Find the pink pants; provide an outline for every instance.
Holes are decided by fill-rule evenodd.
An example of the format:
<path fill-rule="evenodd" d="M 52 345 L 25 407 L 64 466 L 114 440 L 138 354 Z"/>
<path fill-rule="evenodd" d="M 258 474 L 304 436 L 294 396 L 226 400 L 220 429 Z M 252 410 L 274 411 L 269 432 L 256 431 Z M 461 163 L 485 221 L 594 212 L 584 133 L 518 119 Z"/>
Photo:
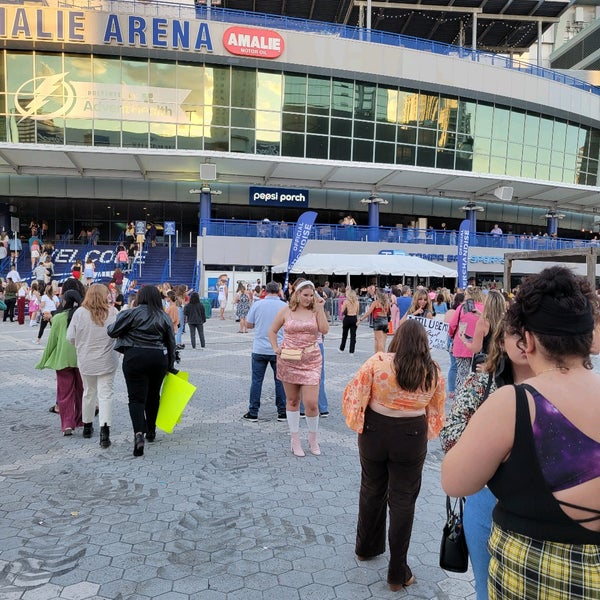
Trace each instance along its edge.
<path fill-rule="evenodd" d="M 56 399 L 59 410 L 61 422 L 61 432 L 68 428 L 74 429 L 83 425 L 82 418 L 82 407 L 83 385 L 78 367 L 67 367 L 67 368 L 56 371 L 57 385 L 57 392 Z"/>

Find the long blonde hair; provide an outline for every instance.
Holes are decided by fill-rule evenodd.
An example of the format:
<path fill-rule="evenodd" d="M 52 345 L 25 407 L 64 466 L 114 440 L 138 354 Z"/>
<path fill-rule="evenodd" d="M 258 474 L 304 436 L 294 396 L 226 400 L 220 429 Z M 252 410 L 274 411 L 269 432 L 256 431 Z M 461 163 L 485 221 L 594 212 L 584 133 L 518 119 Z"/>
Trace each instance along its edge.
<path fill-rule="evenodd" d="M 299 304 L 299 294 L 297 289 L 298 285 L 303 282 L 308 281 L 304 278 L 299 278 L 294 281 L 293 286 L 293 292 L 289 298 L 289 307 L 291 311 L 295 311 Z M 316 293 L 315 287 L 313 283 L 309 281 L 310 284 L 302 287 L 301 289 L 304 289 L 304 287 L 310 287 L 313 291 L 313 293 Z M 312 310 L 314 307 L 314 297 L 313 301 L 307 309 Z"/>
<path fill-rule="evenodd" d="M 81 306 L 89 311 L 92 321 L 99 326 L 104 326 L 109 314 L 109 308 L 108 295 L 110 292 L 106 285 L 98 283 L 91 285 L 87 291 Z"/>
<path fill-rule="evenodd" d="M 351 309 L 356 309 L 357 313 L 360 307 L 358 299 L 356 292 L 352 288 L 348 288 L 346 292 L 346 296 L 345 300 L 347 304 Z"/>

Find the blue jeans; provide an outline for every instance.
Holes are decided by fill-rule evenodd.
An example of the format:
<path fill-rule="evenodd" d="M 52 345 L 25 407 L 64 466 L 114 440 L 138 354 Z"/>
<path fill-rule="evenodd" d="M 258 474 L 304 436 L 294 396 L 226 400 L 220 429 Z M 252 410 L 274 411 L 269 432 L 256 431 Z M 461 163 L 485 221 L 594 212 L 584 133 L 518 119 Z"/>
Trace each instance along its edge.
<path fill-rule="evenodd" d="M 271 365 L 273 372 L 275 387 L 275 401 L 278 414 L 285 414 L 286 410 L 286 399 L 283 384 L 276 378 L 276 355 L 272 355 L 252 353 L 252 378 L 250 390 L 249 413 L 254 416 L 258 416 L 263 382 L 266 371 L 268 365 Z"/>
<path fill-rule="evenodd" d="M 182 335 L 184 328 L 185 320 L 183 307 L 178 307 L 178 311 L 179 321 L 178 329 L 176 335 L 176 344 L 180 345 L 182 342 Z"/>
<path fill-rule="evenodd" d="M 319 387 L 318 406 L 319 413 L 323 413 L 328 412 L 328 402 L 326 393 L 325 388 L 325 373 L 324 364 L 325 366 L 324 348 L 323 343 L 319 342 L 319 347 L 321 352 L 322 358 L 322 368 Z M 300 405 L 300 413 L 304 414 L 305 412 L 303 404 L 301 400 Z"/>
<path fill-rule="evenodd" d="M 448 371 L 446 387 L 448 393 L 455 393 L 456 378 L 457 370 L 456 360 L 452 352 L 452 345 L 451 340 L 448 345 L 449 356 L 450 360 L 450 366 Z"/>
<path fill-rule="evenodd" d="M 484 488 L 477 493 L 467 497 L 464 509 L 463 517 L 465 534 L 471 562 L 475 578 L 476 600 L 488 600 L 488 572 L 490 557 L 487 545 L 492 523 L 492 512 L 497 500 L 488 488 Z"/>

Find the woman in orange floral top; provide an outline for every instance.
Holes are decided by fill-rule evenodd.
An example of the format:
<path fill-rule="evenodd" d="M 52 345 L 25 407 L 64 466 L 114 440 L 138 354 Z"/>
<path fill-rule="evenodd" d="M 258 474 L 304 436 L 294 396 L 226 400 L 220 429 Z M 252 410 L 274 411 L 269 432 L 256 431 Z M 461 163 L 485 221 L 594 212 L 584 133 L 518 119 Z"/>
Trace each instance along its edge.
<path fill-rule="evenodd" d="M 355 549 L 358 560 L 367 560 L 385 552 L 386 514 L 389 505 L 389 532 L 390 558 L 387 581 L 392 592 L 414 584 L 415 579 L 407 562 L 407 555 L 413 523 L 416 499 L 420 490 L 422 470 L 427 450 L 427 440 L 437 437 L 444 423 L 445 384 L 439 366 L 431 358 L 426 331 L 417 320 L 409 320 L 399 325 L 387 353 L 379 352 L 366 361 L 345 389 L 343 397 L 343 412 L 348 426 L 359 433 L 358 442 L 361 465 L 361 481 L 357 533 Z"/>

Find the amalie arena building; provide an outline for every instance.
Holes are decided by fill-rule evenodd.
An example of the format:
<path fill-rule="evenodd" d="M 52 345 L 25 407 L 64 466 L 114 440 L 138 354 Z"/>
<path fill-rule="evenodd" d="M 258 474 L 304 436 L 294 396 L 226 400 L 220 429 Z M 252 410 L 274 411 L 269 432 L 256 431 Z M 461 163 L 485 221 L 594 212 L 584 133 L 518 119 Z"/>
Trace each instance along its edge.
<path fill-rule="evenodd" d="M 27 237 L 29 220 L 46 221 L 51 237 L 75 248 L 80 231 L 98 227 L 101 244 L 114 245 L 129 220 L 156 223 L 175 222 L 177 245 L 194 247 L 202 272 L 198 287 L 205 293 L 210 278 L 223 271 L 250 282 L 287 258 L 295 224 L 301 213 L 314 210 L 318 215 L 305 252 L 329 254 L 415 254 L 456 269 L 456 231 L 465 217 L 473 224 L 468 271 L 482 279 L 500 279 L 504 252 L 594 245 L 599 221 L 600 89 L 592 82 L 514 58 L 537 43 L 571 3 L 554 0 L 440 0 L 436 2 L 311 1 L 200 2 L 196 5 L 153 2 L 18 0 L 0 3 L 0 218 L 3 226 Z M 524 262 L 512 268 L 516 275 L 533 269 Z M 489 233 L 497 223 L 503 235 Z"/>

